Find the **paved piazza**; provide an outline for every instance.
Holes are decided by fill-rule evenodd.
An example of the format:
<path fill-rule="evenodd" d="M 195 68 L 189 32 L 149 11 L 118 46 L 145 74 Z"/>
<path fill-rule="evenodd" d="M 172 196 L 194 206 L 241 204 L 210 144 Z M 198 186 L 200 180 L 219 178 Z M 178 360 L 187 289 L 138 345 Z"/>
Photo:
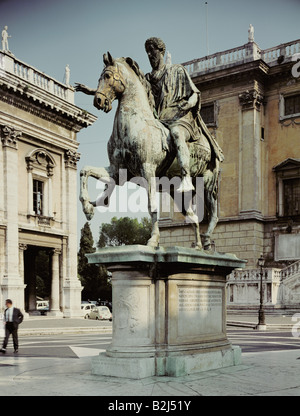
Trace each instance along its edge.
<path fill-rule="evenodd" d="M 4 356 L 0 356 L 0 390 L 2 396 L 30 396 L 34 395 L 63 396 L 94 396 L 129 396 L 133 394 L 137 396 L 183 396 L 214 395 L 218 396 L 237 395 L 300 395 L 300 339 L 292 336 L 291 332 L 279 331 L 255 332 L 251 329 L 229 329 L 229 339 L 236 345 L 240 345 L 243 351 L 242 365 L 177 378 L 163 377 L 151 377 L 140 380 L 120 379 L 112 377 L 97 376 L 91 375 L 91 357 L 106 349 L 111 339 L 111 334 L 84 334 L 20 337 L 20 352 L 18 356 L 13 355 L 11 344 L 9 344 L 8 353 Z"/>

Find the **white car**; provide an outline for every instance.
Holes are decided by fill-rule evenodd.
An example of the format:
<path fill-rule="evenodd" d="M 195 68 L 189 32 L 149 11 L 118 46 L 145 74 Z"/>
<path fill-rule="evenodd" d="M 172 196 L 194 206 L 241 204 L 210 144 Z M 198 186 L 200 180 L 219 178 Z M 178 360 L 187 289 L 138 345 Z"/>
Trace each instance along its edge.
<path fill-rule="evenodd" d="M 49 311 L 49 301 L 42 300 L 44 301 L 36 301 L 36 309 L 42 311 Z"/>
<path fill-rule="evenodd" d="M 89 304 L 91 303 L 87 304 L 81 304 L 81 309 L 82 315 L 85 319 L 89 319 L 90 318 L 90 314 L 93 309 L 97 307 L 93 304 Z"/>
<path fill-rule="evenodd" d="M 112 314 L 107 306 L 98 306 L 91 311 L 89 319 L 103 320 L 112 320 Z"/>

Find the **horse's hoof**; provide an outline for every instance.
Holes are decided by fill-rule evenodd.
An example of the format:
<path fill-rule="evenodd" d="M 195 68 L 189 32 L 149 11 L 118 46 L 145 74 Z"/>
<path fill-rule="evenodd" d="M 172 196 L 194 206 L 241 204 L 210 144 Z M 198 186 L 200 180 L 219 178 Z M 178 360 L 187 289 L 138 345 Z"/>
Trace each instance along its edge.
<path fill-rule="evenodd" d="M 90 221 L 91 221 L 94 215 L 95 214 L 85 214 L 87 220 Z"/>
<path fill-rule="evenodd" d="M 88 221 L 89 221 L 93 218 L 94 214 L 94 208 L 92 204 L 90 202 L 84 201 L 83 206 L 83 211 Z"/>

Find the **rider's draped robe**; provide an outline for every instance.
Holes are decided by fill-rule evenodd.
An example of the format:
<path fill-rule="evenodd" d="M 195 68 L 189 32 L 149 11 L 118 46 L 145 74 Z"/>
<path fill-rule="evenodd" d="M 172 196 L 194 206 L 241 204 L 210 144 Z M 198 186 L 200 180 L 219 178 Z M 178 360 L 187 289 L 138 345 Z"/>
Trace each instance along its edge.
<path fill-rule="evenodd" d="M 190 132 L 190 141 L 196 141 L 200 140 L 202 133 L 206 136 L 214 151 L 218 159 L 222 161 L 224 158 L 222 151 L 214 138 L 210 133 L 202 119 L 200 112 L 200 100 L 201 94 L 191 79 L 185 68 L 181 65 L 164 65 L 160 70 L 156 70 L 146 75 L 147 79 L 150 83 L 155 102 L 155 108 L 160 121 L 169 128 L 175 125 L 180 125 L 186 128 Z M 185 110 L 178 108 L 179 104 L 185 104 L 195 92 L 198 96 L 198 100 L 196 106 L 191 109 Z"/>

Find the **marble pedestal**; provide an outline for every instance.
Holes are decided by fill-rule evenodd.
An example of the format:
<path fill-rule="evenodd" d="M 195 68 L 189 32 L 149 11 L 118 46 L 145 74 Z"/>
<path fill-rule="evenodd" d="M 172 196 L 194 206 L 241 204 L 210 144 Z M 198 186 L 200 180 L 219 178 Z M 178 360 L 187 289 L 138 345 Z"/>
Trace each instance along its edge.
<path fill-rule="evenodd" d="M 226 277 L 233 269 L 244 267 L 245 262 L 232 254 L 208 253 L 182 247 L 154 248 L 136 245 L 134 246 L 108 247 L 87 255 L 89 263 L 104 264 L 112 274 L 113 300 L 113 335 L 112 342 L 107 351 L 92 359 L 92 373 L 102 375 L 139 379 L 155 375 L 162 376 L 166 375 L 175 377 L 239 364 L 241 360 L 241 351 L 239 347 L 233 347 L 227 338 L 226 331 L 226 298 L 225 291 Z"/>

